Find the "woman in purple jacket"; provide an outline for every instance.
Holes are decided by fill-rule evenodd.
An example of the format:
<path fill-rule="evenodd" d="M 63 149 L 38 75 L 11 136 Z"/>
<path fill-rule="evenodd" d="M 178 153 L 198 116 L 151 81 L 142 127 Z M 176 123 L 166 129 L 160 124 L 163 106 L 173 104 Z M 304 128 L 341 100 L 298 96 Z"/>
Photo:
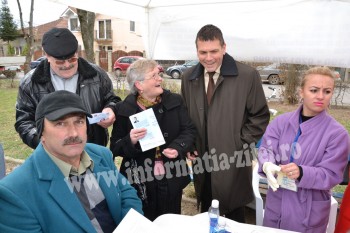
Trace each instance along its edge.
<path fill-rule="evenodd" d="M 350 146 L 350 140 L 347 130 L 326 112 L 330 103 L 334 88 L 334 74 L 328 67 L 315 67 L 307 70 L 302 79 L 300 93 L 302 104 L 295 112 L 283 114 L 270 123 L 263 137 L 258 156 L 260 174 L 266 176 L 270 187 L 267 194 L 263 226 L 303 232 L 326 232 L 329 217 L 330 205 L 330 189 L 342 181 L 344 169 L 346 165 Z"/>

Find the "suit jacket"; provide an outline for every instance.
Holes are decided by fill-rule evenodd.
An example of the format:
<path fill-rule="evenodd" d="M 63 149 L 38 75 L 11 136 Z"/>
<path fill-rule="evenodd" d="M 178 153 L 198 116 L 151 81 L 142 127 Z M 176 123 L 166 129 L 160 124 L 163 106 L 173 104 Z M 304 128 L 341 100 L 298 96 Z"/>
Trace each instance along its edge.
<path fill-rule="evenodd" d="M 67 182 L 61 171 L 50 158 L 40 143 L 37 148 L 24 164 L 17 168 L 6 177 L 0 181 L 0 232 L 74 232 L 96 232 L 78 198 L 71 187 Z M 137 196 L 135 189 L 130 186 L 125 177 L 120 174 L 114 164 L 111 153 L 107 148 L 93 144 L 87 144 L 85 148 L 86 151 L 94 162 L 94 167 L 93 172 L 106 199 L 111 214 L 117 225 L 132 207 L 142 214 L 142 206 L 141 202 Z"/>

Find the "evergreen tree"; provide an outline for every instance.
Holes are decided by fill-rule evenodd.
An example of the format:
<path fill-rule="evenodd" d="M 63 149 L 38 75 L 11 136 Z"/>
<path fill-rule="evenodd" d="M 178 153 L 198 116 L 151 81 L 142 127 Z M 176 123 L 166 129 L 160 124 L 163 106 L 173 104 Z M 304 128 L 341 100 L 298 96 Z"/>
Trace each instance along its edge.
<path fill-rule="evenodd" d="M 2 0 L 2 6 L 0 12 L 0 39 L 7 42 L 15 40 L 18 35 L 17 26 L 13 19 L 13 17 L 7 4 L 7 0 Z"/>

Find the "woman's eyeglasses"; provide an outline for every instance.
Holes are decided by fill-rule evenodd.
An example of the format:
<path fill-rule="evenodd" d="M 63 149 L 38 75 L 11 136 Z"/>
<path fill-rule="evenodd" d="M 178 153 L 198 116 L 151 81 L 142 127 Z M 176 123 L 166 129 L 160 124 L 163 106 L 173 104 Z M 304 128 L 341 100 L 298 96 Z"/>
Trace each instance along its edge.
<path fill-rule="evenodd" d="M 160 73 L 155 73 L 157 74 L 154 74 L 151 76 L 147 78 L 144 78 L 144 80 L 149 80 L 153 79 L 154 80 L 158 80 L 162 78 L 159 74 Z"/>
<path fill-rule="evenodd" d="M 68 59 L 62 60 L 56 60 L 55 58 L 55 64 L 57 65 L 61 65 L 65 64 L 65 61 L 68 61 L 68 63 L 75 63 L 78 59 L 78 57 L 73 57 Z"/>

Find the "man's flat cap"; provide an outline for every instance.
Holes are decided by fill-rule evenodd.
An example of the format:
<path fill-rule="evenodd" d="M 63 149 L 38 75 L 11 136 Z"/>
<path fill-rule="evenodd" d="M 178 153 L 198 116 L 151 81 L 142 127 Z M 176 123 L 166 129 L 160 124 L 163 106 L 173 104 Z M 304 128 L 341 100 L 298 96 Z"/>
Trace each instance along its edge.
<path fill-rule="evenodd" d="M 42 42 L 42 46 L 44 50 L 48 55 L 60 60 L 64 60 L 70 58 L 74 55 L 78 48 L 78 42 L 76 38 L 70 30 L 66 28 L 52 28 L 52 29 L 46 32 L 43 36 Z"/>

